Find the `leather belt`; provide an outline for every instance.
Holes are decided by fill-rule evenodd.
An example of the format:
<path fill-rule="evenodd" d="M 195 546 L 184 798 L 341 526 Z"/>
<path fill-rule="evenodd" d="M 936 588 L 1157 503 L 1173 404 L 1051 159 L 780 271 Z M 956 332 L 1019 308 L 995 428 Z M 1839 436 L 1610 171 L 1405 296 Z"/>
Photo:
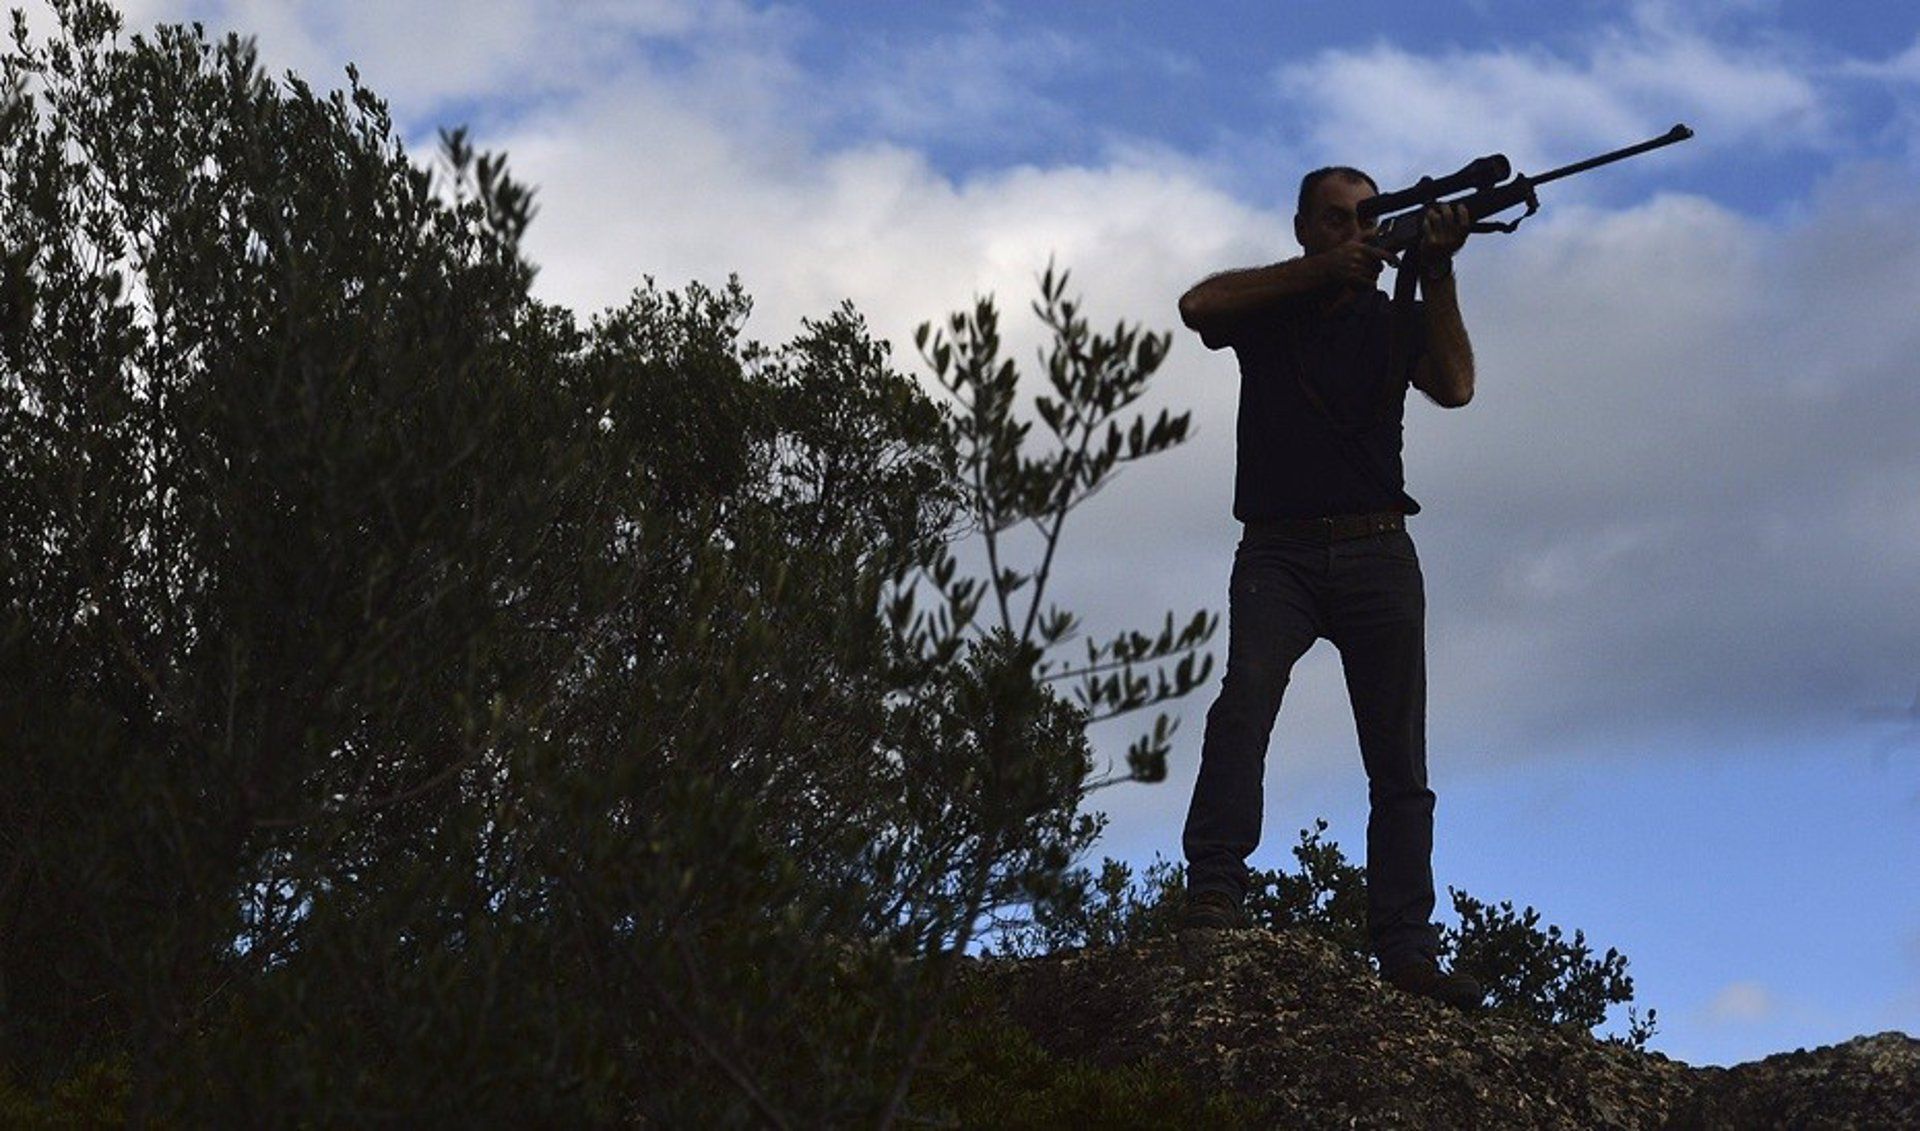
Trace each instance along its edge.
<path fill-rule="evenodd" d="M 1405 516 L 1397 511 L 1367 514 L 1345 515 L 1308 519 L 1281 519 L 1259 520 L 1246 523 L 1245 528 L 1249 534 L 1266 534 L 1319 543 L 1333 543 L 1377 534 L 1405 531 Z"/>

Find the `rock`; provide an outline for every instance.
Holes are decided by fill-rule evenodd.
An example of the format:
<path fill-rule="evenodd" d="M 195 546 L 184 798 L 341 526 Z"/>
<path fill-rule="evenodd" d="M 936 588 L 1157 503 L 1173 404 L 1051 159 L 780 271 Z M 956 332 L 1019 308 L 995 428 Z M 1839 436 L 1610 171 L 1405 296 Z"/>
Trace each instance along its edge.
<path fill-rule="evenodd" d="M 1393 990 L 1343 950 L 1308 933 L 1253 930 L 1191 932 L 1125 947 L 1068 951 L 1026 960 L 987 960 L 967 964 L 1009 1016 L 1054 1055 L 1111 1067 L 1152 1058 L 1206 1087 L 1232 1090 L 1260 1106 L 1263 1126 L 1403 1128 L 1652 1128 L 1857 1127 L 1920 1128 L 1920 1041 L 1896 1032 L 1725 1069 L 1691 1067 L 1663 1056 L 1507 1015 L 1467 1014 Z"/>
<path fill-rule="evenodd" d="M 1795 1127 L 1920 1128 L 1920 1039 L 1897 1032 L 1888 1032 L 1810 1051 L 1804 1049 L 1725 1069 L 1695 1069 L 1695 1106 L 1684 1125 L 1710 1128 Z"/>

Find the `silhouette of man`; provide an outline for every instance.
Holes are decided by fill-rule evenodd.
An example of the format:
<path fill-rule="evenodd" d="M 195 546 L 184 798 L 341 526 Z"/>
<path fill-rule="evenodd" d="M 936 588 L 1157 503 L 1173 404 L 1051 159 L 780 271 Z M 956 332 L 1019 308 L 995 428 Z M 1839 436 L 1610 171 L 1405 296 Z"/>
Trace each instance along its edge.
<path fill-rule="evenodd" d="M 1402 418 L 1408 384 L 1446 408 L 1465 406 L 1474 394 L 1474 361 L 1456 298 L 1451 259 L 1466 240 L 1471 220 L 1457 204 L 1428 209 L 1417 254 L 1420 301 L 1398 306 L 1376 287 L 1392 256 L 1363 242 L 1374 231 L 1356 209 L 1378 186 L 1358 169 L 1335 167 L 1310 172 L 1301 183 L 1294 229 L 1304 255 L 1270 266 L 1230 271 L 1207 278 L 1181 296 L 1180 317 L 1210 349 L 1233 348 L 1240 368 L 1234 516 L 1244 525 L 1230 580 L 1228 656 L 1221 692 L 1207 715 L 1200 769 L 1183 833 L 1188 885 L 1184 927 L 1213 928 L 1243 926 L 1247 859 L 1260 840 L 1265 752 L 1291 668 L 1318 638 L 1330 639 L 1340 653 L 1369 786 L 1367 846 L 1368 934 L 1385 980 L 1405 990 L 1471 1009 L 1481 1004 L 1481 988 L 1466 977 L 1438 970 L 1431 857 L 1434 801 L 1425 765 L 1424 581 L 1405 519 L 1421 508 L 1403 489 Z"/>

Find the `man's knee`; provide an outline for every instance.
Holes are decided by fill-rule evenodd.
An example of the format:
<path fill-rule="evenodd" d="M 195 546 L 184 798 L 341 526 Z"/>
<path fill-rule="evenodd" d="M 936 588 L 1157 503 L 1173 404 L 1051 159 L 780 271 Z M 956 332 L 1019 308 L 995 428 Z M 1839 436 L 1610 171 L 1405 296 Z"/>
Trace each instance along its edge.
<path fill-rule="evenodd" d="M 1223 678 L 1220 692 L 1214 708 L 1235 711 L 1276 712 L 1290 680 L 1290 668 L 1270 660 L 1251 658 L 1237 663 L 1230 662 Z"/>

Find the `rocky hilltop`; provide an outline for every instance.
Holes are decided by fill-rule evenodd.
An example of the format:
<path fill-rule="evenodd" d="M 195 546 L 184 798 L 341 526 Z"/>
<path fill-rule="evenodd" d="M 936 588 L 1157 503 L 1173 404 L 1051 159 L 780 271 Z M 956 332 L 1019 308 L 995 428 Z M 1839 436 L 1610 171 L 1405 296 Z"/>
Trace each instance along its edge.
<path fill-rule="evenodd" d="M 1308 933 L 1254 930 L 1193 932 L 1127 947 L 1064 952 L 1028 960 L 990 960 L 967 964 L 1013 1021 L 1055 1056 L 1111 1067 L 1153 1059 L 1206 1087 L 1231 1090 L 1254 1104 L 1262 1127 L 1465 1128 L 1920 1128 L 1920 1039 L 1894 1032 L 1722 1069 L 1692 1067 L 1669 1058 L 1514 1017 L 1463 1014 L 1385 987 L 1364 964 Z"/>

